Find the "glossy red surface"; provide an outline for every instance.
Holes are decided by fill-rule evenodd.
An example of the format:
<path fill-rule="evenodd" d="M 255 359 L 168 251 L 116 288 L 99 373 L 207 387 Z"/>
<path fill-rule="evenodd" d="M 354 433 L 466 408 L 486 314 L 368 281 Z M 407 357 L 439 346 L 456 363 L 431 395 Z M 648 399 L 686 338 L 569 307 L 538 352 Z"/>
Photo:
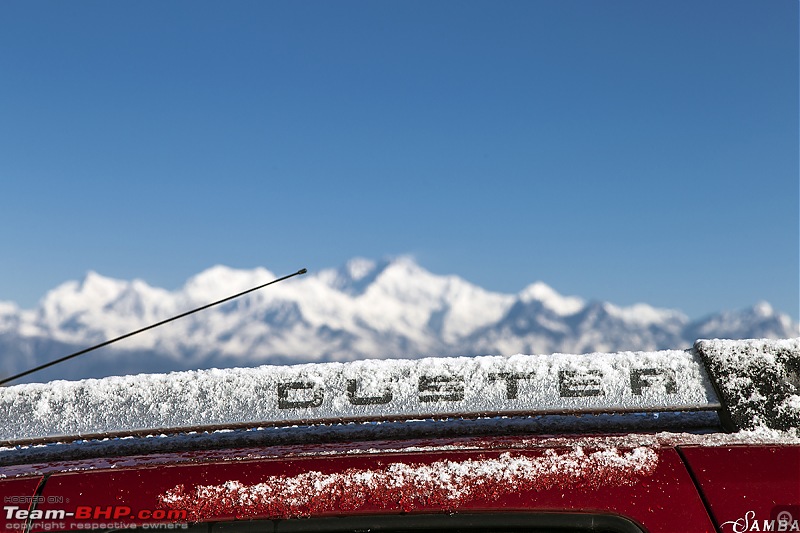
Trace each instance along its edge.
<path fill-rule="evenodd" d="M 703 495 L 708 503 L 713 517 L 723 533 L 747 531 L 765 531 L 764 520 L 771 527 L 770 521 L 777 520 L 779 513 L 788 513 L 793 517 L 784 531 L 800 531 L 800 446 L 731 446 L 709 447 L 691 446 L 681 447 L 681 451 L 698 483 Z M 792 529 L 794 520 L 798 521 L 797 529 Z M 780 530 L 776 522 L 774 531 Z"/>
<path fill-rule="evenodd" d="M 19 509 L 26 512 L 30 507 L 35 494 L 43 476 L 34 476 L 22 478 L 0 479 L 0 498 L 3 508 L 0 517 L 0 531 L 24 531 L 25 519 L 17 519 Z"/>
<path fill-rule="evenodd" d="M 170 511 L 186 512 L 186 519 L 208 521 L 299 516 L 332 516 L 346 514 L 389 514 L 405 512 L 484 512 L 545 511 L 613 513 L 627 517 L 653 532 L 714 532 L 698 493 L 678 453 L 670 447 L 661 448 L 605 450 L 572 447 L 528 448 L 498 446 L 490 449 L 420 451 L 414 452 L 382 451 L 366 454 L 331 454 L 296 457 L 267 458 L 194 463 L 183 463 L 53 474 L 47 481 L 43 496 L 68 499 L 77 515 L 65 524 L 65 530 L 74 530 L 78 523 L 142 524 L 157 521 L 182 521 L 179 515 L 167 516 Z M 449 472 L 456 477 L 437 477 L 436 472 Z M 39 509 L 56 508 L 43 501 Z M 489 467 L 501 466 L 500 476 Z"/>

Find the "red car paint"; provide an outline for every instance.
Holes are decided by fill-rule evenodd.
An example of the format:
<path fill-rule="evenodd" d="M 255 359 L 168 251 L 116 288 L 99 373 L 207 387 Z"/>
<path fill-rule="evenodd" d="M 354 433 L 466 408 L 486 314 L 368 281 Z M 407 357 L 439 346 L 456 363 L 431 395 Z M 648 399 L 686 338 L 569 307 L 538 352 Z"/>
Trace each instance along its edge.
<path fill-rule="evenodd" d="M 4 509 L 8 507 L 14 507 L 26 511 L 30 508 L 36 495 L 37 489 L 42 482 L 43 476 L 35 475 L 35 476 L 6 479 L 0 479 L 0 500 L 2 500 Z M 3 526 L 3 531 L 24 531 L 26 520 L 22 519 L 7 518 L 5 511 L 0 522 Z"/>
<path fill-rule="evenodd" d="M 800 446 L 751 446 L 707 447 L 689 446 L 681 448 L 681 453 L 686 459 L 690 470 L 696 479 L 701 492 L 708 503 L 710 513 L 723 532 L 764 531 L 774 527 L 774 531 L 781 531 L 777 516 L 783 511 L 788 511 L 792 518 L 783 531 L 800 531 L 800 497 Z"/>
<path fill-rule="evenodd" d="M 294 448 L 291 458 L 281 449 L 272 455 L 268 449 L 240 450 L 206 461 L 200 453 L 190 458 L 176 453 L 175 461 L 140 467 L 96 468 L 90 460 L 81 466 L 86 470 L 50 474 L 36 508 L 43 512 L 63 509 L 74 513 L 80 507 L 79 517 L 66 517 L 57 530 L 73 531 L 90 523 L 125 525 L 181 521 L 174 518 L 153 520 L 154 510 L 185 510 L 189 521 L 335 516 L 345 513 L 361 514 L 501 512 L 573 512 L 621 515 L 652 532 L 715 532 L 715 528 L 692 479 L 678 452 L 672 447 L 640 448 L 636 457 L 631 449 L 607 451 L 607 458 L 630 458 L 616 469 L 612 462 L 589 459 L 600 449 L 582 448 L 592 439 L 575 438 L 576 446 L 536 447 L 536 438 L 504 439 L 504 445 L 477 440 L 464 444 L 476 449 L 403 452 L 403 448 L 418 449 L 417 442 L 393 443 L 393 450 L 354 451 L 350 447 L 338 454 L 317 455 L 313 449 Z M 459 481 L 474 485 L 457 487 L 469 497 L 453 499 L 437 481 L 425 484 L 416 479 L 394 479 L 390 473 L 400 465 L 433 466 L 444 462 L 476 468 L 482 463 L 505 457 L 552 464 L 533 478 L 493 478 L 467 472 Z M 311 483 L 299 484 L 294 489 L 303 505 L 294 508 L 287 500 L 292 491 L 282 491 L 279 498 L 247 499 L 247 491 L 240 488 L 296 479 L 314 472 L 323 475 L 351 474 L 351 478 L 365 472 L 386 474 L 382 489 L 366 494 L 365 487 L 350 483 L 320 488 Z M 223 486 L 227 483 L 233 488 L 202 499 L 166 498 L 171 494 L 190 494 L 199 487 Z M 0 481 L 5 493 L 17 491 L 20 478 Z M 34 491 L 39 478 L 26 478 L 25 491 Z M 633 459 L 644 457 L 645 466 L 636 468 Z M 235 457 L 263 456 L 259 459 L 235 460 Z M 570 471 L 577 464 L 585 465 L 581 472 Z M 486 448 L 477 450 L 482 441 Z M 71 468 L 82 468 L 78 462 Z"/>

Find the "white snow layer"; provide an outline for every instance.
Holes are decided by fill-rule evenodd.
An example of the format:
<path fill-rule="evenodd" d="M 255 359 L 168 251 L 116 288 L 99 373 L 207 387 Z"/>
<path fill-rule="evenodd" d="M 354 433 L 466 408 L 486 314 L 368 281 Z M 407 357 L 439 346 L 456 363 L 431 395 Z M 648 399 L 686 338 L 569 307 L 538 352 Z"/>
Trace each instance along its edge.
<path fill-rule="evenodd" d="M 0 389 L 0 439 L 11 440 L 194 427 L 306 423 L 315 421 L 378 420 L 468 415 L 475 416 L 515 414 L 678 410 L 715 407 L 718 403 L 700 358 L 692 351 L 663 351 L 655 352 L 626 352 L 611 354 L 490 356 L 470 358 L 433 358 L 413 360 L 370 360 L 350 362 L 181 372 L 19 385 Z"/>
<path fill-rule="evenodd" d="M 560 453 L 548 448 L 540 457 L 516 456 L 506 452 L 495 458 L 469 459 L 460 461 L 442 460 L 427 464 L 391 463 L 381 468 L 371 469 L 352 468 L 343 472 L 329 473 L 310 471 L 295 475 L 267 476 L 262 483 L 246 484 L 233 480 L 217 485 L 201 485 L 189 490 L 183 485 L 179 485 L 160 496 L 161 503 L 168 507 L 188 509 L 191 514 L 199 505 L 212 505 L 216 510 L 229 511 L 228 506 L 241 516 L 258 509 L 285 517 L 310 515 L 314 510 L 343 509 L 358 509 L 369 503 L 386 504 L 398 500 L 407 510 L 431 501 L 445 509 L 453 509 L 460 504 L 479 498 L 496 499 L 505 493 L 515 493 L 521 490 L 544 490 L 556 486 L 585 485 L 606 486 L 635 484 L 640 477 L 651 475 L 658 463 L 658 454 L 650 448 L 641 447 L 625 452 L 613 448 L 586 453 L 581 447 Z"/>

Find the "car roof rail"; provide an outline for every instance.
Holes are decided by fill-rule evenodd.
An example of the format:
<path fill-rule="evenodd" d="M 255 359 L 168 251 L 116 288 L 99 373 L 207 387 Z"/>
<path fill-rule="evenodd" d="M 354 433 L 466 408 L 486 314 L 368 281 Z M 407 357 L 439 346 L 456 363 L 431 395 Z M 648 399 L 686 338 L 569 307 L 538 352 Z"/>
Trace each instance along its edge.
<path fill-rule="evenodd" d="M 404 420 L 574 414 L 718 411 L 722 406 L 697 351 L 669 351 L 571 355 L 561 354 L 379 360 L 197 371 L 27 384 L 0 388 L 0 443 L 8 445 L 23 442 L 85 439 L 89 436 L 121 436 L 184 431 L 347 422 L 380 422 Z"/>
<path fill-rule="evenodd" d="M 378 424 L 402 421 L 548 416 L 672 413 L 672 424 L 681 413 L 710 413 L 728 432 L 759 427 L 796 432 L 800 425 L 800 339 L 780 341 L 698 341 L 692 349 L 645 352 L 496 356 L 379 360 L 192 371 L 29 384 L 0 388 L 0 446 L 187 432 L 318 425 L 360 422 Z"/>

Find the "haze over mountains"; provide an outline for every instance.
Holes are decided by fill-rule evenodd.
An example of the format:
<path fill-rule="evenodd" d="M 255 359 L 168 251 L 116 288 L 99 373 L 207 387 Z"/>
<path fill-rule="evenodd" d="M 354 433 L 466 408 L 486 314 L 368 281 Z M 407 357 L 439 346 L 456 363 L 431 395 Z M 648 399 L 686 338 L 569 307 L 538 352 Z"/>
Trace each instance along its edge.
<path fill-rule="evenodd" d="M 427 271 L 408 258 L 377 261 L 353 259 L 344 266 L 298 277 L 136 336 L 19 381 L 23 382 L 202 368 L 377 358 L 498 354 L 648 350 L 690 347 L 697 338 L 782 338 L 798 336 L 798 325 L 763 302 L 745 310 L 721 312 L 693 322 L 680 311 L 659 309 L 643 304 L 623 308 L 608 303 L 563 296 L 540 281 L 513 295 L 489 292 L 456 276 L 438 276 Z M 277 277 L 266 269 L 238 270 L 218 265 L 195 276 L 176 292 L 152 287 L 143 282 L 109 279 L 91 271 L 83 280 L 66 282 L 48 293 L 34 310 L 21 310 L 14 303 L 0 302 L 0 376 L 6 376 L 264 283 Z"/>

